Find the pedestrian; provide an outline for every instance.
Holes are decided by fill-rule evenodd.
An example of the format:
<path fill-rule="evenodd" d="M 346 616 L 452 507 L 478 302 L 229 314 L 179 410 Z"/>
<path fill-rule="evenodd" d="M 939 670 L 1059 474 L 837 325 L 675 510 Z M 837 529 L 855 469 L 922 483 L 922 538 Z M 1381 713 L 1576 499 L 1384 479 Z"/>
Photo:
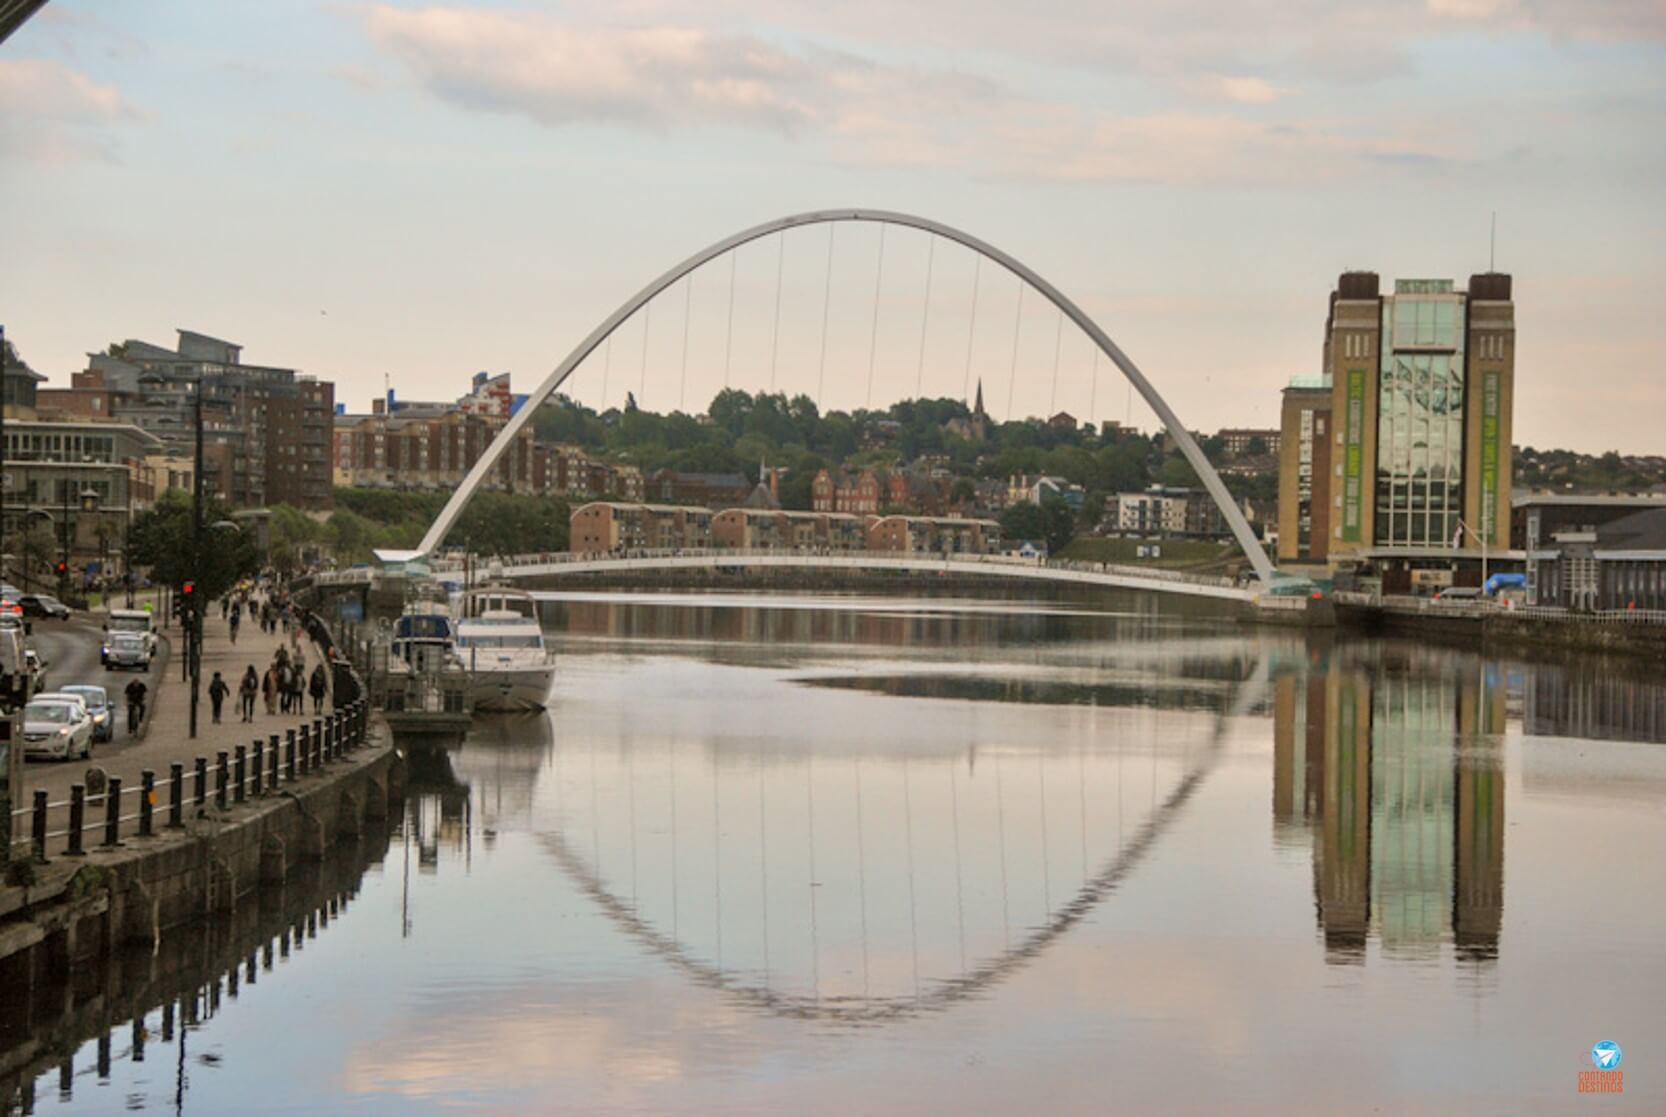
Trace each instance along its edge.
<path fill-rule="evenodd" d="M 268 715 L 273 715 L 277 713 L 278 667 L 275 663 L 269 667 L 262 680 L 262 691 Z"/>
<path fill-rule="evenodd" d="M 255 709 L 255 700 L 260 688 L 260 681 L 254 664 L 250 664 L 241 680 L 239 688 L 240 709 L 243 722 L 252 722 Z"/>
<path fill-rule="evenodd" d="M 212 722 L 220 725 L 222 715 L 223 703 L 230 689 L 223 678 L 220 671 L 215 671 L 208 689 L 212 710 Z"/>
<path fill-rule="evenodd" d="M 314 715 L 321 714 L 327 687 L 324 663 L 320 662 L 313 671 L 310 682 L 310 691 L 314 704 Z"/>

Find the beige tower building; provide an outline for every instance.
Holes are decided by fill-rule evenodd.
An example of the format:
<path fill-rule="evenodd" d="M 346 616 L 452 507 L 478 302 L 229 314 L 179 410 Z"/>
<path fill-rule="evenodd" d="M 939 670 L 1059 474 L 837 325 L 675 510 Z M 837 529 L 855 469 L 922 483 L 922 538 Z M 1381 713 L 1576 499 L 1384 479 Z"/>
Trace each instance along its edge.
<path fill-rule="evenodd" d="M 1396 280 L 1392 293 L 1382 293 L 1375 273 L 1352 272 L 1342 275 L 1331 297 L 1324 344 L 1324 369 L 1331 386 L 1328 485 L 1310 488 L 1327 490 L 1326 543 L 1302 548 L 1310 555 L 1323 554 L 1334 567 L 1371 562 L 1382 570 L 1387 591 L 1403 588 L 1417 567 L 1450 566 L 1454 556 L 1477 557 L 1483 548 L 1502 552 L 1509 540 L 1514 349 L 1514 317 L 1510 276 L 1492 272 L 1471 277 L 1468 291 L 1458 290 L 1450 279 Z"/>

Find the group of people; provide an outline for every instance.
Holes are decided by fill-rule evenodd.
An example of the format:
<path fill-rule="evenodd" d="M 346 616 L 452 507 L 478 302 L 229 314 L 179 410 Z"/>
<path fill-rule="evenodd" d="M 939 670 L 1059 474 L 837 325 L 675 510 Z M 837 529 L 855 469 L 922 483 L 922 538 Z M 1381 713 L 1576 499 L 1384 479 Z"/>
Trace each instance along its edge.
<path fill-rule="evenodd" d="M 299 605 L 289 600 L 287 594 L 277 589 L 269 590 L 264 597 L 259 597 L 253 589 L 242 587 L 223 597 L 220 602 L 222 618 L 228 622 L 230 641 L 235 644 L 245 614 L 266 634 L 275 634 L 281 629 L 298 651 L 304 624 L 303 611 Z"/>
<path fill-rule="evenodd" d="M 228 621 L 230 640 L 234 643 L 245 612 L 267 634 L 275 634 L 281 627 L 289 641 L 280 644 L 264 674 L 250 663 L 236 685 L 240 721 L 254 722 L 258 701 L 263 701 L 267 715 L 306 713 L 306 699 L 311 696 L 314 714 L 321 714 L 328 691 L 327 665 L 320 661 L 309 673 L 301 641 L 305 626 L 302 610 L 275 589 L 261 598 L 246 587 L 227 595 L 221 602 L 222 616 Z M 234 692 L 231 684 L 216 670 L 208 687 L 213 723 L 221 723 L 225 699 Z"/>

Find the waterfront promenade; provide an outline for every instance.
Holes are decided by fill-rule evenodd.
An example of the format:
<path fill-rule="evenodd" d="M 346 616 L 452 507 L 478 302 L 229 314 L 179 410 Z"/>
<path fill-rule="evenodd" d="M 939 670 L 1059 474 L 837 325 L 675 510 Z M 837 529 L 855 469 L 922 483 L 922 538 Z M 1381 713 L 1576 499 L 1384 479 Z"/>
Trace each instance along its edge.
<path fill-rule="evenodd" d="M 102 669 L 98 661 L 100 614 L 80 615 L 57 629 L 44 621 L 35 622 L 35 641 L 47 652 L 49 688 L 75 684 L 104 684 L 118 710 L 114 741 L 95 746 L 92 761 L 30 762 L 24 768 L 23 793 L 16 798 L 15 809 L 27 806 L 35 789 L 46 789 L 53 803 L 68 799 L 71 785 L 84 781 L 89 763 L 123 779 L 127 788 L 137 787 L 140 771 L 148 769 L 164 780 L 172 763 L 183 763 L 188 771 L 199 755 L 213 763 L 216 754 L 312 722 L 312 701 L 308 696 L 304 714 L 267 714 L 263 698 L 257 698 L 253 724 L 241 722 L 237 713 L 236 683 L 250 664 L 262 675 L 286 638 L 281 629 L 274 636 L 261 633 L 257 624 L 245 620 L 234 645 L 216 604 L 204 622 L 198 736 L 189 737 L 190 683 L 180 677 L 185 659 L 184 637 L 177 623 L 161 635 L 171 646 L 166 661 L 144 677 L 151 689 L 146 727 L 138 739 L 127 736 L 124 691 L 133 674 Z M 221 724 L 214 724 L 207 688 L 216 670 L 222 672 L 233 693 L 227 697 Z M 308 672 L 320 661 L 321 651 L 304 634 L 300 642 Z M 333 708 L 327 696 L 325 712 Z M 325 674 L 333 686 L 332 671 Z"/>

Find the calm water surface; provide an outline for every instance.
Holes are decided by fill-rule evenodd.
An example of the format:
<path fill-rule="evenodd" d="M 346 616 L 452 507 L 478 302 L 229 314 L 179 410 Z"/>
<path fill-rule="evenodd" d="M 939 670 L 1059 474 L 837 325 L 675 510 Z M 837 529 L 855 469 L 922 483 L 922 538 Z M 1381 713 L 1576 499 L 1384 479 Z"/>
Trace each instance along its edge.
<path fill-rule="evenodd" d="M 1666 687 L 1610 669 L 1532 666 L 1406 643 L 1353 643 L 1241 629 L 1199 612 L 1145 601 L 552 594 L 547 620 L 562 657 L 550 716 L 484 722 L 461 744 L 414 756 L 411 800 L 391 840 L 332 863 L 269 908 L 202 931 L 183 959 L 89 979 L 55 1027 L 63 1058 L 22 1058 L 35 1111 L 884 1113 L 891 1112 L 1611 1113 L 1666 1112 Z M 1624 1096 L 1580 1097 L 1576 1081 L 1602 1038 L 1623 1046 Z M 99 979 L 128 998 L 96 999 Z"/>

